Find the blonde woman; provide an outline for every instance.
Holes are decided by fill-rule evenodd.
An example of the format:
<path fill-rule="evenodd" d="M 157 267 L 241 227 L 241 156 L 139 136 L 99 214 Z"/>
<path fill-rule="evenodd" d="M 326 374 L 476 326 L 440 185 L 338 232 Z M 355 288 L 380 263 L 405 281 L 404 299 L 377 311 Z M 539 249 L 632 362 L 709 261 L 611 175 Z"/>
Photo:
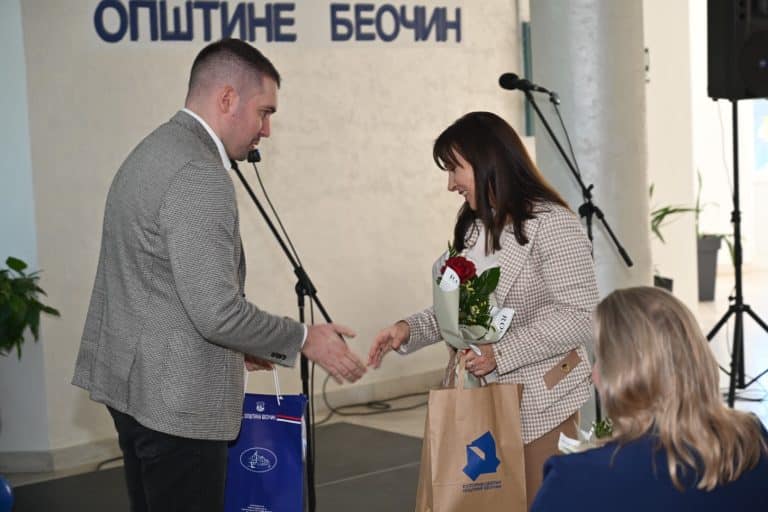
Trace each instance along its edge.
<path fill-rule="evenodd" d="M 600 448 L 573 455 L 552 457 L 546 464 L 544 482 L 532 507 L 532 511 L 611 509 L 625 512 L 655 510 L 737 511 L 768 510 L 768 435 L 755 416 L 726 408 L 720 396 L 717 364 L 691 312 L 671 294 L 657 288 L 640 287 L 614 291 L 599 304 L 596 312 L 597 358 L 593 376 L 607 415 L 613 420 L 614 436 Z"/>

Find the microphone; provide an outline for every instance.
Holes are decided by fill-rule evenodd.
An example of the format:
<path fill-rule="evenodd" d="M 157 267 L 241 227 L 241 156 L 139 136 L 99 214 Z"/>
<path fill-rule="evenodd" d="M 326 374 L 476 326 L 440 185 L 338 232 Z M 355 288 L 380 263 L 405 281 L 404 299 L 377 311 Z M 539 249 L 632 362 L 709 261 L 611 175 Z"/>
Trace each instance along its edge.
<path fill-rule="evenodd" d="M 260 151 L 254 148 L 248 152 L 246 159 L 247 162 L 252 163 L 256 163 L 261 161 Z M 234 159 L 230 159 L 231 167 L 234 170 L 239 170 L 237 163 Z"/>
<path fill-rule="evenodd" d="M 499 85 L 504 89 L 540 92 L 552 95 L 556 93 L 545 88 L 533 83 L 526 79 L 522 79 L 517 75 L 513 73 L 504 73 L 499 78 Z"/>

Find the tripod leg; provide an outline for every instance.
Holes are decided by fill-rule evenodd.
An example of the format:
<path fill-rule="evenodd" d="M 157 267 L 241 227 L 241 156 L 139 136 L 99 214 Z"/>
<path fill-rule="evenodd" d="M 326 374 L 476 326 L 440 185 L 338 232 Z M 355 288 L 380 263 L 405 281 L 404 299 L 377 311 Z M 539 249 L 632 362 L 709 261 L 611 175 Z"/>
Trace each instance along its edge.
<path fill-rule="evenodd" d="M 766 324 L 748 305 L 744 305 L 744 309 L 750 316 L 757 323 L 762 327 L 762 329 L 768 332 L 768 324 Z"/>
<path fill-rule="evenodd" d="M 737 326 L 735 330 L 734 340 L 732 349 L 731 360 L 729 383 L 727 403 L 729 407 L 733 408 L 735 401 L 735 391 L 737 378 L 739 350 L 737 339 L 739 318 L 737 314 Z"/>
<path fill-rule="evenodd" d="M 748 305 L 744 305 L 744 309 L 755 321 L 761 327 L 768 333 L 768 325 L 766 325 Z M 747 382 L 745 387 L 749 387 L 752 384 L 760 379 L 764 375 L 768 372 L 768 368 L 759 374 L 748 382 Z"/>
<path fill-rule="evenodd" d="M 738 349 L 738 375 L 737 373 L 738 380 L 737 385 L 739 389 L 745 389 L 745 375 L 744 336 L 743 312 L 739 311 L 736 314 L 736 319 L 734 333 L 734 344 Z"/>
<path fill-rule="evenodd" d="M 726 323 L 729 318 L 735 311 L 734 307 L 730 306 L 727 312 L 709 332 L 706 337 L 708 341 L 711 341 L 722 326 Z"/>

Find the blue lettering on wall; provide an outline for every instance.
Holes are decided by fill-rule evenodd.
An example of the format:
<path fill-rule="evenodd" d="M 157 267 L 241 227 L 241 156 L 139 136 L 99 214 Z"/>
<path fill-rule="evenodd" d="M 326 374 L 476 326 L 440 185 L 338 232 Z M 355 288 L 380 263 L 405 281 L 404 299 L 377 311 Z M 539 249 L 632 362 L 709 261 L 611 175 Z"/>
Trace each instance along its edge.
<path fill-rule="evenodd" d="M 350 4 L 331 4 L 330 9 L 331 37 L 332 41 L 349 41 L 353 36 L 355 31 L 353 23 L 340 14 L 350 10 Z"/>
<path fill-rule="evenodd" d="M 150 39 L 154 41 L 158 40 L 157 9 L 157 0 L 129 0 L 130 24 L 130 37 L 133 42 L 139 40 L 139 9 L 146 9 L 150 30 Z"/>
<path fill-rule="evenodd" d="M 273 2 L 189 0 L 169 6 L 168 0 L 100 0 L 94 9 L 93 24 L 98 37 L 108 43 L 117 43 L 128 38 L 132 41 L 192 41 L 198 33 L 206 43 L 216 38 L 236 37 L 247 41 L 294 42 L 299 38 L 295 31 L 297 2 Z M 461 42 L 461 7 L 454 8 L 413 5 L 378 4 L 369 2 L 334 2 L 329 5 L 330 38 L 332 42 L 360 41 L 389 43 L 399 39 L 417 42 Z"/>
<path fill-rule="evenodd" d="M 212 37 L 211 28 L 211 13 L 219 8 L 219 2 L 213 1 L 195 1 L 193 5 L 193 9 L 197 9 L 202 13 L 203 25 L 203 39 L 206 41 L 211 41 Z"/>
<path fill-rule="evenodd" d="M 412 40 L 417 42 L 430 40 L 433 36 L 436 42 L 447 42 L 453 34 L 453 41 L 461 43 L 461 8 L 456 7 L 451 14 L 447 7 L 405 6 L 397 6 L 390 4 L 377 5 L 369 3 L 331 3 L 330 8 L 331 40 L 337 42 L 354 41 L 378 41 L 391 42 L 397 39 L 403 29 L 413 31 Z"/>
<path fill-rule="evenodd" d="M 122 40 L 127 30 L 128 24 L 128 13 L 124 6 L 116 0 L 102 0 L 97 6 L 94 15 L 94 25 L 98 35 L 103 40 L 110 43 L 114 43 Z M 113 9 L 116 13 L 119 19 L 119 25 L 116 32 L 110 33 L 104 25 L 104 16 L 106 9 Z"/>
<path fill-rule="evenodd" d="M 237 37 L 244 40 L 246 39 L 245 32 L 246 28 L 245 19 L 246 4 L 238 4 L 230 18 L 228 15 L 229 5 L 226 3 L 222 3 L 221 7 L 222 11 L 221 18 L 221 30 L 222 38 Z M 239 36 L 233 35 L 236 24 L 239 28 Z"/>
<path fill-rule="evenodd" d="M 297 40 L 297 34 L 290 30 L 295 24 L 294 16 L 295 2 L 260 3 L 256 2 L 196 1 L 188 0 L 181 6 L 168 6 L 167 0 L 100 0 L 94 12 L 94 27 L 99 37 L 107 43 L 121 42 L 128 33 L 131 41 L 147 40 L 152 41 L 193 41 L 195 34 L 195 20 L 202 19 L 202 35 L 204 41 L 211 41 L 214 36 L 213 32 L 214 20 L 219 17 L 221 38 L 235 37 L 252 42 L 259 40 L 270 42 L 292 42 Z M 117 29 L 108 28 L 108 20 L 117 17 Z"/>
<path fill-rule="evenodd" d="M 193 3 L 189 1 L 185 3 L 186 26 L 186 30 L 181 30 L 181 11 L 180 7 L 173 7 L 173 29 L 169 31 L 168 24 L 168 17 L 166 1 L 160 1 L 160 14 L 161 40 L 168 40 L 189 41 L 193 40 L 193 19 L 192 17 Z"/>

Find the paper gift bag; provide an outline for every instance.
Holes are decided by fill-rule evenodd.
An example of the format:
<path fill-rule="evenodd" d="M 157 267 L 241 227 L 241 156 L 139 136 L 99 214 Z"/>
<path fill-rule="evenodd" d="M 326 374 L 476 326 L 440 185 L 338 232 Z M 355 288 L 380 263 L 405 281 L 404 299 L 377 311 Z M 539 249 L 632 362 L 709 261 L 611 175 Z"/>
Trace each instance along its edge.
<path fill-rule="evenodd" d="M 520 426 L 520 403 L 521 385 L 493 383 L 482 387 L 466 389 L 461 386 L 430 391 L 416 503 L 416 512 L 446 512 L 476 510 L 487 512 L 524 512 L 526 507 L 524 455 Z M 460 377 L 457 382 L 462 383 L 464 379 Z"/>
<path fill-rule="evenodd" d="M 245 394 L 242 424 L 238 438 L 230 444 L 225 496 L 225 512 L 257 511 L 262 512 L 303 512 L 303 455 L 302 420 L 307 400 L 304 395 L 273 395 Z"/>

